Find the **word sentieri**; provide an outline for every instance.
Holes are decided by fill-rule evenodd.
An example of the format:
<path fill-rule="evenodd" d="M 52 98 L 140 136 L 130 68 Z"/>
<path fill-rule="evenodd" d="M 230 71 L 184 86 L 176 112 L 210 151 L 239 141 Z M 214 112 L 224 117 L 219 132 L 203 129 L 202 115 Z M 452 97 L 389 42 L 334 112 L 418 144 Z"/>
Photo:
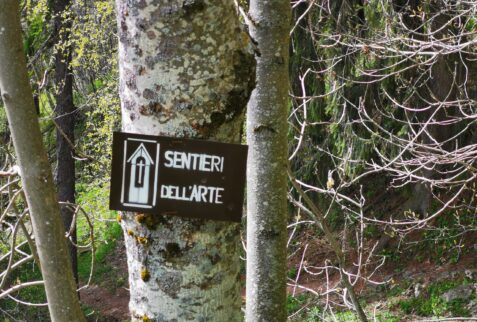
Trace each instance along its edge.
<path fill-rule="evenodd" d="M 224 168 L 224 157 L 220 156 L 183 152 L 169 150 L 165 152 L 166 163 L 164 163 L 164 167 L 192 171 L 218 172 L 222 173 Z M 193 184 L 188 186 L 161 185 L 161 198 L 171 199 L 195 202 L 222 204 L 222 193 L 225 189 L 222 187 L 217 187 Z"/>
<path fill-rule="evenodd" d="M 241 218 L 244 193 L 247 152 L 247 146 L 243 145 L 221 143 L 202 140 L 196 140 L 158 136 L 151 136 L 120 132 L 114 132 L 113 137 L 113 150 L 110 201 L 110 209 L 126 211 L 132 211 L 162 215 L 175 215 L 208 219 L 232 221 L 238 222 Z"/>

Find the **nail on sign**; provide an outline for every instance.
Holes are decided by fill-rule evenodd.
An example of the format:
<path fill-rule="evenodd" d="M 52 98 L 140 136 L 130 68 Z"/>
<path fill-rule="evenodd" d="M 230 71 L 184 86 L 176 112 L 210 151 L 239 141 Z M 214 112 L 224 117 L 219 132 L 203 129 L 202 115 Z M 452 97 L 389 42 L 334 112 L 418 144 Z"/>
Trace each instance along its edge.
<path fill-rule="evenodd" d="M 110 209 L 128 211 L 185 216 L 238 222 L 241 218 L 244 193 L 247 152 L 247 145 L 229 144 L 208 141 L 133 134 L 120 132 L 114 132 L 110 200 Z"/>

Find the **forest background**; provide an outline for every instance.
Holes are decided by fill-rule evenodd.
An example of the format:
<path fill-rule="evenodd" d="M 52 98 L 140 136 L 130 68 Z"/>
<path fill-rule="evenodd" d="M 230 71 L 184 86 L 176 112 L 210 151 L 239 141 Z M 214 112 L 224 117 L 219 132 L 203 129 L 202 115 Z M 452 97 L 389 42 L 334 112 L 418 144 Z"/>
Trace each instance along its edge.
<path fill-rule="evenodd" d="M 288 273 L 289 287 L 288 308 L 290 320 L 356 320 L 349 292 L 339 281 L 349 280 L 369 317 L 385 321 L 415 320 L 430 317 L 469 317 L 477 315 L 476 289 L 476 208 L 475 193 L 477 137 L 475 102 L 476 90 L 476 2 L 346 0 L 340 1 L 296 1 L 291 3 L 293 10 L 290 53 L 289 161 L 290 165 L 289 205 Z M 47 1 L 22 1 L 22 20 L 24 47 L 44 140 L 52 164 L 56 165 L 65 153 L 73 157 L 74 199 L 63 209 L 76 217 L 76 237 L 70 239 L 78 244 L 78 276 L 81 286 L 96 285 L 115 294 L 127 287 L 127 279 L 117 264 L 122 235 L 114 213 L 108 210 L 112 131 L 120 129 L 120 109 L 118 89 L 116 18 L 113 1 L 66 1 L 66 10 L 57 10 Z M 0 269 L 0 294 L 21 284 L 29 286 L 0 298 L 0 315 L 7 320 L 48 320 L 41 286 L 24 284 L 41 277 L 34 262 L 35 256 L 28 217 L 23 214 L 25 204 L 14 168 L 15 157 L 3 107 L 0 111 L 0 164 L 4 174 L 0 179 Z M 67 80 L 58 79 L 55 58 L 70 51 L 62 60 L 70 68 L 73 109 L 58 111 L 58 100 Z M 85 304 L 84 309 L 91 319 L 122 319 L 114 313 L 106 313 L 92 303 Z M 71 121 L 72 136 L 62 130 L 66 119 Z M 322 232 L 323 225 L 331 227 L 332 238 Z M 66 137 L 66 150 L 59 151 L 59 141 Z M 241 3 L 242 18 L 246 20 L 247 3 Z M 54 172 L 57 178 L 62 169 L 55 165 Z"/>

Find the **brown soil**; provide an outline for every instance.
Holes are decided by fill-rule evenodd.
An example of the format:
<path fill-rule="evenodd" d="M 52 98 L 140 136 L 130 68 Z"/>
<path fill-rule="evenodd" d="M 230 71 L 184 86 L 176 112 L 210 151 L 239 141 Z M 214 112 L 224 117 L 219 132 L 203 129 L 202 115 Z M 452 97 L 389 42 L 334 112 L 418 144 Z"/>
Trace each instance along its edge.
<path fill-rule="evenodd" d="M 468 233 L 464 243 L 471 249 L 467 254 L 462 254 L 456 263 L 452 263 L 445 253 L 441 258 L 442 264 L 435 258 L 431 259 L 432 250 L 428 249 L 417 251 L 415 249 L 401 252 L 398 259 L 393 260 L 389 259 L 379 269 L 375 270 L 378 260 L 361 271 L 362 276 L 373 272 L 372 280 L 376 282 L 390 282 L 386 284 L 388 288 L 398 284 L 414 284 L 418 283 L 424 286 L 440 280 L 463 278 L 467 272 L 471 272 L 473 276 L 477 276 L 477 259 L 473 250 L 477 247 L 477 233 Z M 298 238 L 298 244 L 295 248 L 294 254 L 290 256 L 288 264 L 290 269 L 300 274 L 295 286 L 296 275 L 289 279 L 288 293 L 296 295 L 307 291 L 303 288 L 308 288 L 318 292 L 323 292 L 340 286 L 340 276 L 337 270 L 329 270 L 328 278 L 318 267 L 322 267 L 337 264 L 336 257 L 331 248 L 325 240 L 312 238 L 313 233 L 303 232 Z M 353 289 L 364 298 L 382 297 L 378 289 L 384 290 L 359 280 Z M 357 255 L 350 251 L 346 253 L 347 272 L 356 273 L 354 263 L 358 262 Z M 370 240 L 364 244 L 364 258 L 378 240 Z M 388 249 L 397 249 L 398 240 L 391 240 Z M 304 267 L 308 267 L 309 271 L 321 274 L 311 274 L 306 272 Z M 351 251 L 354 247 L 348 247 Z M 419 236 L 415 238 L 423 238 Z"/>
<path fill-rule="evenodd" d="M 84 288 L 80 292 L 81 302 L 93 310 L 92 314 L 88 317 L 88 321 L 111 322 L 126 321 L 130 319 L 128 306 L 129 300 L 129 292 L 126 281 L 124 286 L 114 287 L 118 284 L 118 280 L 127 281 L 127 264 L 126 253 L 123 241 L 118 239 L 116 249 L 108 256 L 107 260 L 111 267 L 111 274 L 106 274 L 105 279 L 98 285 L 90 285 Z"/>
<path fill-rule="evenodd" d="M 116 287 L 118 278 L 127 281 L 127 263 L 123 240 L 118 240 L 116 249 L 107 259 L 113 269 L 99 285 L 91 285 L 81 291 L 81 301 L 95 312 L 89 317 L 89 321 L 99 321 L 112 322 L 129 320 L 129 312 L 128 308 L 129 294 L 126 281 L 123 286 Z M 398 284 L 402 282 L 418 283 L 425 285 L 441 279 L 452 279 L 463 276 L 466 270 L 477 274 L 477 261 L 474 251 L 464 255 L 454 264 L 449 262 L 438 265 L 435 261 L 427 259 L 416 261 L 417 253 L 405 255 L 403 254 L 399 264 L 401 269 L 396 271 L 397 262 L 390 262 L 379 269 L 373 276 L 375 281 L 383 281 L 392 280 L 392 284 Z M 300 264 L 310 266 L 323 266 L 328 258 L 328 264 L 335 264 L 332 250 L 324 240 L 315 239 L 312 233 L 308 235 L 305 231 L 298 237 L 300 245 L 295 248 L 296 252 L 289 257 L 289 268 L 295 267 L 298 272 Z M 302 270 L 297 284 L 321 292 L 325 291 L 327 282 L 324 274 L 318 275 L 309 274 Z M 379 297 L 379 292 L 375 288 L 357 283 L 356 290 L 360 295 L 372 300 L 373 294 Z M 339 274 L 333 273 L 328 276 L 328 286 L 333 287 L 339 285 Z M 288 294 L 299 294 L 306 291 L 302 288 L 293 286 L 293 281 L 289 280 Z M 356 257 L 349 253 L 347 260 L 348 263 L 356 262 Z M 466 244 L 471 245 L 477 241 L 475 234 L 472 238 Z M 306 253 L 303 258 L 304 245 L 308 245 Z M 372 242 L 364 248 L 372 248 Z M 242 295 L 244 300 L 245 294 L 243 290 Z M 370 271 L 374 267 L 369 267 Z"/>
<path fill-rule="evenodd" d="M 128 308 L 129 296 L 129 291 L 124 288 L 119 288 L 112 291 L 96 285 L 92 285 L 80 291 L 81 302 L 94 310 L 92 314 L 93 321 L 99 321 L 112 322 L 129 320 L 129 312 Z"/>

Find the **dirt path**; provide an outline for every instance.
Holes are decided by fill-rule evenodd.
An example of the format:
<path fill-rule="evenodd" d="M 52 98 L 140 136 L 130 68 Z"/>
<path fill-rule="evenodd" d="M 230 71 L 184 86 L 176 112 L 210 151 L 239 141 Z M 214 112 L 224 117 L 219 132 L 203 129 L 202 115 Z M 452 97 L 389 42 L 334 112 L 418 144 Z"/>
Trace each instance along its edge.
<path fill-rule="evenodd" d="M 89 307 L 93 311 L 88 317 L 88 321 L 107 322 L 127 321 L 130 319 L 128 306 L 129 300 L 129 292 L 127 288 L 127 282 L 122 286 L 117 287 L 118 280 L 127 281 L 127 261 L 125 248 L 123 240 L 117 240 L 117 245 L 113 252 L 110 253 L 106 259 L 112 269 L 110 274 L 106 273 L 104 280 L 100 285 L 91 285 L 81 290 L 80 293 L 81 303 Z"/>
<path fill-rule="evenodd" d="M 124 288 L 120 288 L 113 291 L 108 290 L 102 287 L 96 285 L 92 285 L 82 290 L 80 294 L 82 302 L 95 311 L 90 314 L 94 317 L 92 321 L 99 321 L 112 322 L 129 320 L 129 312 L 128 308 L 129 296 L 129 291 Z"/>

